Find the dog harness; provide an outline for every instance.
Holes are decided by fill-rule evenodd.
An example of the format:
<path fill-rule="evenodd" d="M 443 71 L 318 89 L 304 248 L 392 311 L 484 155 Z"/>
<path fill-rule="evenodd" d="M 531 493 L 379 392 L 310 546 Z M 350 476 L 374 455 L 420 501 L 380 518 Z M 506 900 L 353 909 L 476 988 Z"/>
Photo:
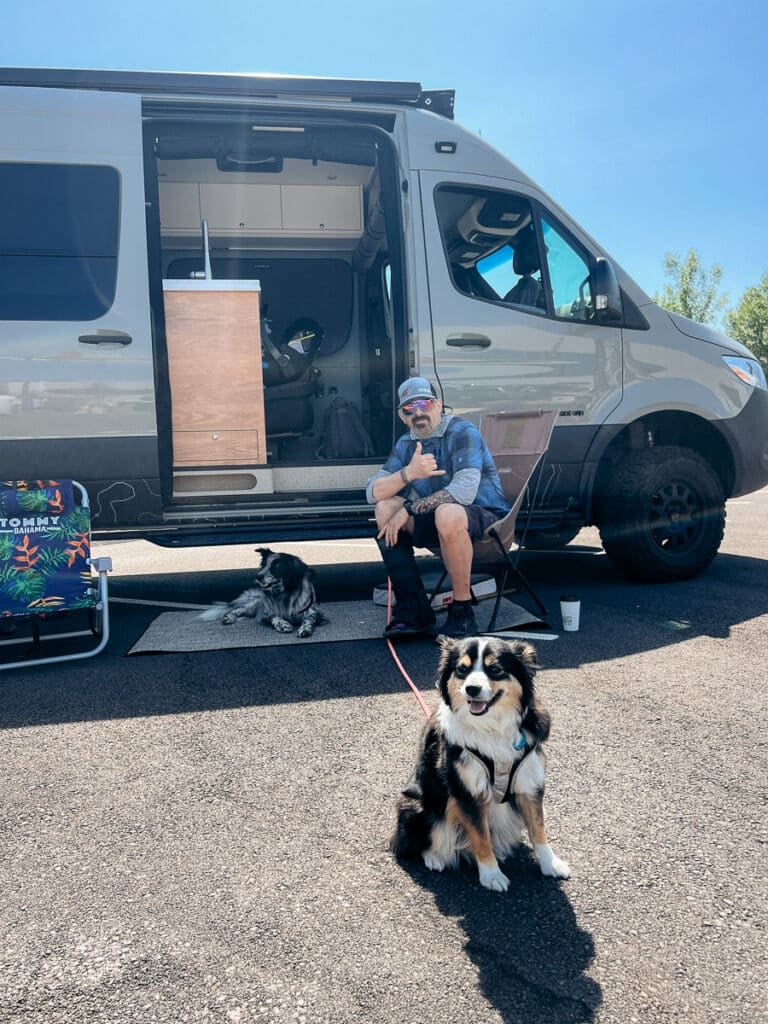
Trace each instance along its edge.
<path fill-rule="evenodd" d="M 535 744 L 526 740 L 525 734 L 521 733 L 520 737 L 513 747 L 514 752 L 522 752 L 521 756 L 502 759 L 494 759 L 471 747 L 465 747 L 464 750 L 478 761 L 485 770 L 489 780 L 493 800 L 497 803 L 510 802 L 512 784 L 516 773 L 526 756 L 535 748 Z"/>

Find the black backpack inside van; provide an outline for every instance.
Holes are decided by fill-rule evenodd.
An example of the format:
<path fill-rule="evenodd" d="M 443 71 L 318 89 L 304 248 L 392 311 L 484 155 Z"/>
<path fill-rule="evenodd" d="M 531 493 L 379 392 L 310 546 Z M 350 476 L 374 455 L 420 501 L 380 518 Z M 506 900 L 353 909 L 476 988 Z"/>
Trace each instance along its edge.
<path fill-rule="evenodd" d="M 328 460 L 358 459 L 374 455 L 373 443 L 364 425 L 359 411 L 354 404 L 341 397 L 336 397 L 326 410 L 319 446 L 315 453 L 317 458 Z"/>

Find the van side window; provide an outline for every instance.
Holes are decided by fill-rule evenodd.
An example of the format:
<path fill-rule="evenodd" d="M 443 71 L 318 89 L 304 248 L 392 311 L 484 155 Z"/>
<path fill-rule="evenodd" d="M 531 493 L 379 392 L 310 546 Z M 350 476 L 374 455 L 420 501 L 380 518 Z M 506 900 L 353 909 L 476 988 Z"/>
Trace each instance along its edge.
<path fill-rule="evenodd" d="M 546 311 L 546 299 L 541 279 L 540 257 L 531 204 L 525 197 L 493 189 L 475 189 L 458 186 L 441 186 L 436 190 L 435 199 L 438 218 L 453 281 L 458 289 L 468 295 L 499 303 L 510 304 L 540 315 Z"/>
<path fill-rule="evenodd" d="M 30 163 L 0 163 L 0 319 L 25 321 L 56 320 L 95 320 L 111 307 L 115 297 L 119 233 L 120 179 L 117 170 L 108 166 Z"/>
<path fill-rule="evenodd" d="M 541 224 L 555 316 L 569 319 L 590 320 L 594 314 L 589 279 L 589 263 L 586 254 L 582 254 L 546 217 L 542 217 Z"/>

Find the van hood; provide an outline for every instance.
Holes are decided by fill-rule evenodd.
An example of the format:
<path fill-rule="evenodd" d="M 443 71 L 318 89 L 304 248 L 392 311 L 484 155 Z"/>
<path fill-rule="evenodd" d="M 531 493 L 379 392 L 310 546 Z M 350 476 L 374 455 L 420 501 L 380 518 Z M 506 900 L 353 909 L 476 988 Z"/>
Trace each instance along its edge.
<path fill-rule="evenodd" d="M 683 334 L 696 339 L 718 346 L 743 357 L 755 359 L 754 355 L 746 346 L 706 325 L 693 321 L 681 315 L 665 310 L 675 328 Z"/>

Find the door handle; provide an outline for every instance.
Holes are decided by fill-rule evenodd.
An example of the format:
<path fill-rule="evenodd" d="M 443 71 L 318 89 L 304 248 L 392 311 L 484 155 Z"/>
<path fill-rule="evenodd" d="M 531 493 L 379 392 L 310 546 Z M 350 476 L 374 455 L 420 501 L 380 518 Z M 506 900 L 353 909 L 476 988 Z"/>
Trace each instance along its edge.
<path fill-rule="evenodd" d="M 80 343 L 92 345 L 107 344 L 117 344 L 125 346 L 132 343 L 132 337 L 124 332 L 114 331 L 102 331 L 95 334 L 84 334 L 77 337 Z"/>
<path fill-rule="evenodd" d="M 451 347 L 466 347 L 487 348 L 491 346 L 491 339 L 485 335 L 481 335 L 463 334 L 465 335 L 449 336 L 446 340 L 446 344 Z"/>

